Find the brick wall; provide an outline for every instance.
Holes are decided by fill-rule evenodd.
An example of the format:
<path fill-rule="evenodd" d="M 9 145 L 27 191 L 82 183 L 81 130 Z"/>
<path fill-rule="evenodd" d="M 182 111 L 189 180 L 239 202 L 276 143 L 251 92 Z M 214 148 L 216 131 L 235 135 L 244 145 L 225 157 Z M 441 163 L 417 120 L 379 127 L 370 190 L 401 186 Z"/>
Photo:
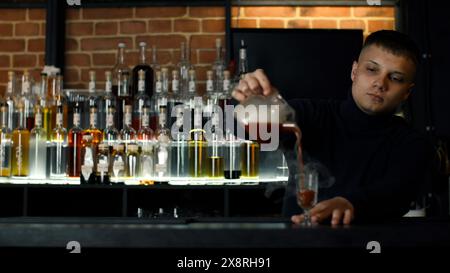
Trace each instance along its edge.
<path fill-rule="evenodd" d="M 158 47 L 158 60 L 161 65 L 175 66 L 179 59 L 179 46 L 182 41 L 191 43 L 191 60 L 198 70 L 198 78 L 204 81 L 206 72 L 215 57 L 214 48 L 216 38 L 224 38 L 225 13 L 222 7 L 173 7 L 167 8 L 147 7 L 145 8 L 105 8 L 71 9 L 67 10 L 66 35 L 66 87 L 86 88 L 90 69 L 96 70 L 100 85 L 104 80 L 104 71 L 114 66 L 117 42 L 122 41 L 127 44 L 128 53 L 126 59 L 130 67 L 138 61 L 138 43 L 145 40 L 150 46 L 154 44 Z M 378 29 L 394 29 L 394 7 L 235 7 L 232 11 L 232 27 L 279 28 L 314 28 L 363 29 L 365 36 Z M 3 89 L 6 82 L 6 69 L 22 70 L 27 67 L 34 70 L 43 65 L 45 22 L 45 11 L 36 9 L 9 10 L 0 21 L 0 85 Z"/>
<path fill-rule="evenodd" d="M 0 17 L 0 93 L 4 92 L 7 79 L 7 70 L 14 70 L 21 74 L 24 69 L 29 69 L 33 77 L 38 77 L 42 67 L 44 66 L 45 40 L 45 21 L 46 13 L 45 9 L 0 9 L 1 14 Z"/>

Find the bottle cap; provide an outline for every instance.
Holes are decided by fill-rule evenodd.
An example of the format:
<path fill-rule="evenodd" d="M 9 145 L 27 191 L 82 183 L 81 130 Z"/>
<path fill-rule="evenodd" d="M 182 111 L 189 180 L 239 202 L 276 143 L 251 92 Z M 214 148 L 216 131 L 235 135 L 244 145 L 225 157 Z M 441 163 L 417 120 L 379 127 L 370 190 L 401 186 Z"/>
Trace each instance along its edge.
<path fill-rule="evenodd" d="M 118 47 L 121 48 L 125 48 L 126 47 L 125 43 L 121 42 L 122 43 L 118 43 Z"/>
<path fill-rule="evenodd" d="M 139 45 L 141 47 L 146 47 L 147 45 L 147 43 L 145 42 L 140 42 Z"/>

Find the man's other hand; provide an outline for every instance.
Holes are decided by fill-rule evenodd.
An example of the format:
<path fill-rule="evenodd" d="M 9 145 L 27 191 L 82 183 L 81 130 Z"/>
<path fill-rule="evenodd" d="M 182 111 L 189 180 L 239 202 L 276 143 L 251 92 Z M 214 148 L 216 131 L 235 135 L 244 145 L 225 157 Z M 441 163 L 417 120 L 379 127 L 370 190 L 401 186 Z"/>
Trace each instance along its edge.
<path fill-rule="evenodd" d="M 346 199 L 342 197 L 336 197 L 331 199 L 325 200 L 316 204 L 310 211 L 312 223 L 319 223 L 331 217 L 331 225 L 336 226 L 341 224 L 348 225 L 350 224 L 354 217 L 354 208 L 352 204 Z M 304 219 L 304 215 L 303 214 L 299 215 L 295 215 L 291 217 L 292 222 L 298 224 L 302 223 Z"/>
<path fill-rule="evenodd" d="M 258 95 L 263 94 L 261 95 L 267 96 L 273 93 L 274 91 L 273 87 L 272 87 L 268 78 L 262 69 L 258 69 L 253 72 L 245 74 L 244 78 L 240 80 L 238 85 L 234 89 L 232 92 L 233 99 L 234 98 L 240 102 L 244 101 L 253 95 Z"/>

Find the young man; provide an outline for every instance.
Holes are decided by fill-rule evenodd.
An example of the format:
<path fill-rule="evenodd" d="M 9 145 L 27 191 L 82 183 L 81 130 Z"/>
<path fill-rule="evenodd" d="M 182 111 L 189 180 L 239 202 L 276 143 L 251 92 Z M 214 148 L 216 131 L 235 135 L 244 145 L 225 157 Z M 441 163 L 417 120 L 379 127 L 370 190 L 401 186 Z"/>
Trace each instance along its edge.
<path fill-rule="evenodd" d="M 289 103 L 296 111 L 296 120 L 302 131 L 302 148 L 311 157 L 327 167 L 335 179 L 335 183 L 331 187 L 319 189 L 318 204 L 310 211 L 313 222 L 331 221 L 332 225 L 349 224 L 353 221 L 375 221 L 404 215 L 408 210 L 410 204 L 417 196 L 419 189 L 425 182 L 431 155 L 431 147 L 426 139 L 409 127 L 403 119 L 394 115 L 395 111 L 410 96 L 418 63 L 418 50 L 413 41 L 400 32 L 383 30 L 373 33 L 367 37 L 358 60 L 353 63 L 351 74 L 352 84 L 350 97 L 344 101 L 328 101 L 294 100 Z M 268 95 L 275 91 L 262 69 L 246 75 L 233 92 L 233 97 L 240 102 L 255 94 Z M 286 199 L 285 206 L 290 216 L 299 210 L 294 197 Z M 301 223 L 305 217 L 301 214 L 291 216 L 292 222 Z"/>

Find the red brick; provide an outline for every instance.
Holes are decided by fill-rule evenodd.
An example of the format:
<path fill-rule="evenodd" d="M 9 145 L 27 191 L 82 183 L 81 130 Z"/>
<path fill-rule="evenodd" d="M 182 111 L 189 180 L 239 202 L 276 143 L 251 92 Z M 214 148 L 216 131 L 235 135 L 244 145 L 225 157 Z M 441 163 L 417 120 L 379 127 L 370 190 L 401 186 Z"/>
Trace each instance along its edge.
<path fill-rule="evenodd" d="M 133 44 L 131 38 L 127 38 L 123 37 L 125 38 L 86 38 L 81 40 L 81 50 L 83 51 L 100 50 L 109 50 L 116 49 L 118 44 L 118 43 L 123 42 L 125 43 L 127 48 L 131 48 Z"/>
<path fill-rule="evenodd" d="M 8 80 L 8 71 L 10 70 L 0 70 L 0 83 L 2 83 L 6 84 Z"/>
<path fill-rule="evenodd" d="M 364 30 L 366 28 L 365 23 L 363 20 L 341 20 L 339 24 L 340 28 L 343 29 L 362 29 Z"/>
<path fill-rule="evenodd" d="M 77 40 L 73 39 L 66 39 L 65 44 L 65 50 L 68 51 L 77 51 L 79 47 L 79 45 L 77 44 L 79 44 Z"/>
<path fill-rule="evenodd" d="M 39 54 L 38 57 L 38 66 L 40 67 L 44 67 L 45 65 L 45 54 Z"/>
<path fill-rule="evenodd" d="M 292 17 L 296 16 L 296 8 L 294 7 L 245 7 L 244 9 L 244 13 L 246 17 Z"/>
<path fill-rule="evenodd" d="M 222 7 L 189 7 L 189 16 L 192 17 L 225 17 L 225 9 Z"/>
<path fill-rule="evenodd" d="M 148 23 L 148 32 L 153 33 L 157 33 L 172 32 L 172 21 L 170 20 L 149 20 Z"/>
<path fill-rule="evenodd" d="M 79 74 L 79 70 L 78 69 L 74 69 L 66 68 L 64 72 L 64 81 L 67 82 L 78 82 L 80 78 Z"/>
<path fill-rule="evenodd" d="M 202 32 L 225 32 L 225 20 L 213 20 L 206 19 L 202 20 Z"/>
<path fill-rule="evenodd" d="M 2 51 L 9 52 L 16 52 L 25 51 L 25 40 L 21 39 L 0 39 L 0 52 L 4 52 Z"/>
<path fill-rule="evenodd" d="M 170 63 L 172 63 L 173 57 L 171 53 L 172 52 L 166 51 L 161 51 L 161 50 L 157 52 L 157 62 L 162 65 L 166 65 Z M 148 56 L 149 60 L 151 60 L 151 55 Z"/>
<path fill-rule="evenodd" d="M 0 95 L 3 97 L 5 95 L 6 89 L 6 85 L 0 85 Z"/>
<path fill-rule="evenodd" d="M 389 30 L 393 30 L 394 28 L 394 21 L 386 20 L 368 20 L 368 31 L 370 32 L 374 32 L 380 30 L 386 29 Z"/>
<path fill-rule="evenodd" d="M 216 54 L 215 50 L 199 50 L 199 58 L 198 62 L 202 64 L 206 64 L 208 63 L 210 64 L 214 62 L 216 58 Z"/>
<path fill-rule="evenodd" d="M 81 9 L 77 8 L 67 8 L 66 11 L 66 19 L 69 20 L 79 20 L 81 17 Z"/>
<path fill-rule="evenodd" d="M 20 8 L 18 9 L 2 9 L 2 13 L 1 20 L 4 21 L 25 21 L 26 17 L 26 9 Z"/>
<path fill-rule="evenodd" d="M 300 16 L 309 17 L 349 17 L 351 14 L 351 8 L 349 7 L 325 7 L 321 6 L 323 7 L 301 7 L 300 10 Z"/>
<path fill-rule="evenodd" d="M 310 20 L 305 20 L 301 19 L 299 20 L 289 20 L 287 26 L 289 28 L 304 28 L 309 29 L 310 27 Z"/>
<path fill-rule="evenodd" d="M 233 19 L 232 22 L 232 27 L 237 28 L 257 28 L 257 20 L 251 19 L 242 19 L 236 20 L 238 19 Z"/>
<path fill-rule="evenodd" d="M 270 20 L 262 19 L 261 21 L 260 19 L 260 23 L 259 27 L 262 28 L 284 28 L 284 21 L 282 20 Z"/>
<path fill-rule="evenodd" d="M 0 36 L 3 37 L 8 36 L 12 36 L 13 34 L 13 24 L 8 24 L 8 23 L 6 24 L 0 24 Z"/>
<path fill-rule="evenodd" d="M 177 32 L 199 32 L 200 30 L 200 23 L 198 20 L 180 19 L 176 19 L 174 23 L 174 31 Z"/>
<path fill-rule="evenodd" d="M 46 34 L 46 23 L 41 23 L 40 26 L 40 34 L 41 36 L 45 36 Z"/>
<path fill-rule="evenodd" d="M 93 65 L 96 66 L 108 66 L 112 67 L 115 65 L 116 61 L 116 54 L 114 53 L 94 53 L 93 56 Z M 127 57 L 128 60 L 129 56 L 129 55 L 125 57 Z"/>
<path fill-rule="evenodd" d="M 244 10 L 244 8 L 242 7 L 232 7 L 232 14 L 231 12 L 232 17 L 237 17 L 243 14 Z"/>
<path fill-rule="evenodd" d="M 15 26 L 15 35 L 18 36 L 32 36 L 39 35 L 40 31 L 40 25 L 37 23 L 17 23 Z"/>
<path fill-rule="evenodd" d="M 28 42 L 28 51 L 31 52 L 41 52 L 45 51 L 45 39 L 40 38 L 38 39 L 30 39 Z"/>
<path fill-rule="evenodd" d="M 10 66 L 11 62 L 10 61 L 10 56 L 6 55 L 0 55 L 0 67 L 5 68 L 11 67 Z"/>
<path fill-rule="evenodd" d="M 315 29 L 336 29 L 337 27 L 337 21 L 333 20 L 322 20 L 316 19 L 318 20 L 312 20 L 312 28 Z"/>
<path fill-rule="evenodd" d="M 224 40 L 224 35 L 193 35 L 191 38 L 191 47 L 194 49 L 214 49 L 215 47 L 215 43 L 217 38 L 221 38 L 223 42 Z"/>
<path fill-rule="evenodd" d="M 82 15 L 83 19 L 122 19 L 129 18 L 133 17 L 133 8 L 84 8 L 83 11 Z"/>
<path fill-rule="evenodd" d="M 180 35 L 153 35 L 151 36 L 140 36 L 136 37 L 136 41 L 141 41 L 146 42 L 149 46 L 156 45 L 158 49 L 168 49 L 177 48 L 180 46 L 181 42 L 186 42 L 186 38 L 184 36 Z"/>
<path fill-rule="evenodd" d="M 149 18 L 168 17 L 181 17 L 185 15 L 186 15 L 187 11 L 186 7 L 146 7 L 144 8 L 136 8 L 136 17 L 139 18 Z"/>
<path fill-rule="evenodd" d="M 90 56 L 87 54 L 72 53 L 69 53 L 65 54 L 65 60 L 66 66 L 72 67 L 71 66 L 75 67 L 82 66 L 91 66 Z"/>
<path fill-rule="evenodd" d="M 81 23 L 77 22 L 78 23 L 67 23 L 66 26 L 67 35 L 70 36 L 81 36 L 92 35 L 93 33 L 93 23 L 84 23 L 86 22 Z"/>
<path fill-rule="evenodd" d="M 35 67 L 37 64 L 37 60 L 36 55 L 30 54 L 21 54 L 19 55 L 13 55 L 13 66 L 16 67 Z"/>
<path fill-rule="evenodd" d="M 355 17 L 394 17 L 395 15 L 395 9 L 392 7 L 353 7 L 353 13 Z"/>
<path fill-rule="evenodd" d="M 116 35 L 118 32 L 118 23 L 116 22 L 100 22 L 95 24 L 95 34 L 98 35 Z"/>
<path fill-rule="evenodd" d="M 122 21 L 124 22 L 120 22 L 120 33 L 123 34 L 133 34 L 144 33 L 147 31 L 146 28 L 146 22 L 144 21 Z"/>
<path fill-rule="evenodd" d="M 196 64 L 198 63 L 197 56 L 197 49 L 195 48 L 193 48 L 190 50 L 189 59 L 192 64 Z M 174 64 L 178 64 L 180 60 L 180 50 L 174 50 L 173 55 L 173 62 Z"/>
<path fill-rule="evenodd" d="M 28 9 L 28 18 L 31 20 L 45 20 L 46 18 L 46 10 L 44 9 Z"/>

